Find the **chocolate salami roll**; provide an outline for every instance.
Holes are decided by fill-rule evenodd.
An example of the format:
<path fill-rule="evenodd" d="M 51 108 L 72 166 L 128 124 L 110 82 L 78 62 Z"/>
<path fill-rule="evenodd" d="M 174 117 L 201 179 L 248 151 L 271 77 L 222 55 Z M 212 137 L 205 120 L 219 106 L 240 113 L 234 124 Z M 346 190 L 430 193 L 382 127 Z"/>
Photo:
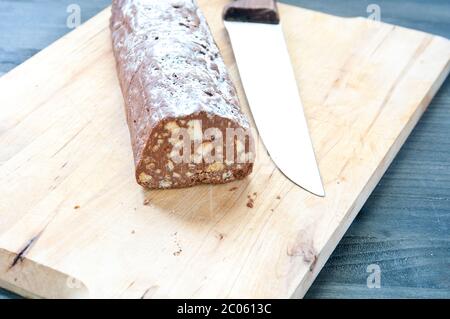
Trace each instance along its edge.
<path fill-rule="evenodd" d="M 170 188 L 185 187 L 203 183 L 223 183 L 243 178 L 252 172 L 253 163 L 253 143 L 247 119 L 241 111 L 235 87 L 231 81 L 222 58 L 203 15 L 194 0 L 114 0 L 112 7 L 111 27 L 114 53 L 116 59 L 118 75 L 124 99 L 136 169 L 136 178 L 139 184 L 151 188 Z"/>

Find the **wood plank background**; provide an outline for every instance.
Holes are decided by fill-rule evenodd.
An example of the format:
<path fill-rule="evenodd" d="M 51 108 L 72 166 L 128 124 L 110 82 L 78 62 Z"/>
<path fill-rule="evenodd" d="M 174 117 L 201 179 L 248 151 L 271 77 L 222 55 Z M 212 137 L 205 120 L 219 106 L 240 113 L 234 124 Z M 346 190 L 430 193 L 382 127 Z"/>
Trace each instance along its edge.
<path fill-rule="evenodd" d="M 448 79 L 435 98 L 397 157 L 331 257 L 308 293 L 309 298 L 350 298 L 371 297 L 382 298 L 399 297 L 450 298 L 450 93 L 450 79 Z M 68 5 L 74 3 L 80 5 L 82 21 L 86 21 L 109 4 L 109 0 L 21 0 L 0 0 L 0 75 L 6 72 L 41 50 L 66 33 L 70 31 L 66 24 Z M 377 0 L 383 21 L 429 32 L 450 38 L 450 3 L 446 0 L 401 0 L 397 1 Z M 313 1 L 299 0 L 289 0 L 284 2 L 342 16 L 367 16 L 367 6 L 374 1 L 358 0 L 317 0 Z M 367 266 L 376 263 L 381 269 L 381 289 L 369 289 L 366 283 L 368 275 Z M 0 291 L 0 299 L 17 297 L 5 291 Z"/>

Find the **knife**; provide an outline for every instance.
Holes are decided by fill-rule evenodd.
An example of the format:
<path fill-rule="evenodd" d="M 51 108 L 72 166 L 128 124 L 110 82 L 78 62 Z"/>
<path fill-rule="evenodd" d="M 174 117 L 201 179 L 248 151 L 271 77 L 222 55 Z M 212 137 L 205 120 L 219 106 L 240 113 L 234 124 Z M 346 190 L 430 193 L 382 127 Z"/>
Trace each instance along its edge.
<path fill-rule="evenodd" d="M 274 163 L 285 176 L 300 187 L 318 196 L 326 196 L 316 160 L 294 73 L 285 41 L 280 21 L 276 0 L 236 0 L 225 7 L 223 15 L 224 23 L 229 35 L 246 96 L 260 136 Z"/>

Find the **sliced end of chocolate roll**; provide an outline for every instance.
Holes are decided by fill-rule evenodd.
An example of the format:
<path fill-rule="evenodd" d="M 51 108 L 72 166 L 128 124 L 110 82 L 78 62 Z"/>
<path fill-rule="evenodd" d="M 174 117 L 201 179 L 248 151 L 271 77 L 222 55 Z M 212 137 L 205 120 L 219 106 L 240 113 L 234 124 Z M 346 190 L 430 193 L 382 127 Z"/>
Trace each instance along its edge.
<path fill-rule="evenodd" d="M 174 188 L 187 187 L 199 184 L 220 184 L 244 178 L 252 172 L 254 157 L 254 144 L 250 130 L 242 128 L 232 120 L 215 115 L 209 115 L 204 112 L 182 118 L 172 118 L 164 120 L 152 130 L 151 135 L 138 163 L 137 162 L 136 177 L 139 184 L 149 188 Z"/>

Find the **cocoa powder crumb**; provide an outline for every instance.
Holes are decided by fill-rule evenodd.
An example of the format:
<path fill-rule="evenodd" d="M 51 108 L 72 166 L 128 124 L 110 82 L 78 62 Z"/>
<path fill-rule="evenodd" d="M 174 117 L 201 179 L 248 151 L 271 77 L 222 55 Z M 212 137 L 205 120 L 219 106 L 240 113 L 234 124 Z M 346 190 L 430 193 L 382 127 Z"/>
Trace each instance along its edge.
<path fill-rule="evenodd" d="M 254 207 L 254 201 L 255 201 L 257 197 L 257 193 L 255 192 L 251 193 L 253 194 L 248 194 L 247 197 L 248 198 L 247 207 L 252 208 Z"/>
<path fill-rule="evenodd" d="M 279 195 L 275 198 L 277 199 L 281 199 L 281 196 Z"/>
<path fill-rule="evenodd" d="M 80 205 L 75 205 L 74 208 L 75 210 L 80 209 Z"/>
<path fill-rule="evenodd" d="M 179 256 L 182 252 L 181 248 L 180 250 L 177 251 L 172 254 L 175 256 Z"/>
<path fill-rule="evenodd" d="M 174 232 L 172 235 L 174 238 L 174 242 L 177 248 L 177 251 L 173 252 L 173 256 L 177 256 L 181 255 L 181 254 L 183 251 L 177 237 L 178 232 Z"/>

